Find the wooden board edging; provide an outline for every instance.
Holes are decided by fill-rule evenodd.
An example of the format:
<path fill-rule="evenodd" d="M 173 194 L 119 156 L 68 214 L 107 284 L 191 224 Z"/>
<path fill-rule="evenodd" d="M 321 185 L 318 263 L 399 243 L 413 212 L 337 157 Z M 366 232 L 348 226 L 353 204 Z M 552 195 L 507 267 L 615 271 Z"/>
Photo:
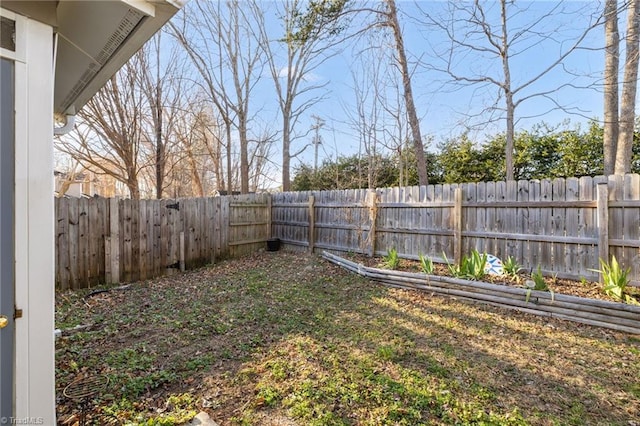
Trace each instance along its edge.
<path fill-rule="evenodd" d="M 322 256 L 327 260 L 352 272 L 390 286 L 433 292 L 529 313 L 540 316 L 551 317 L 640 335 L 640 306 L 594 299 L 590 299 L 561 294 L 538 291 L 489 283 L 437 276 L 427 276 L 423 274 L 373 268 L 362 265 L 325 251 Z"/>

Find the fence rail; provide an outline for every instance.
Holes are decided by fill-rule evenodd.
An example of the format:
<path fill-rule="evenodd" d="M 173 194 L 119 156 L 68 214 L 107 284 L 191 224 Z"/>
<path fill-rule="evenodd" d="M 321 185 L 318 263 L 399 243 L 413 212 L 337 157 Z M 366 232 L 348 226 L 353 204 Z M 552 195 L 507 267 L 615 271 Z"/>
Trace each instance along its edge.
<path fill-rule="evenodd" d="M 393 246 L 403 257 L 417 258 L 419 254 L 427 255 L 440 262 L 445 258 L 458 260 L 473 249 L 494 254 L 500 258 L 512 257 L 527 269 L 541 268 L 543 272 L 565 278 L 598 280 L 599 258 L 608 259 L 614 254 L 624 267 L 630 267 L 632 282 L 637 285 L 640 279 L 640 175 L 630 174 L 625 176 L 569 178 L 565 179 L 433 185 L 424 187 L 392 188 L 373 190 L 315 191 L 272 194 L 272 230 L 274 236 L 293 246 L 348 252 L 384 254 Z"/>
<path fill-rule="evenodd" d="M 129 282 L 165 274 L 168 269 L 190 269 L 227 257 L 233 257 L 262 247 L 270 232 L 270 199 L 268 194 L 170 200 L 142 200 L 94 198 L 90 199 L 58 198 L 55 203 L 56 217 L 56 285 L 60 289 L 89 287 L 105 283 Z"/>

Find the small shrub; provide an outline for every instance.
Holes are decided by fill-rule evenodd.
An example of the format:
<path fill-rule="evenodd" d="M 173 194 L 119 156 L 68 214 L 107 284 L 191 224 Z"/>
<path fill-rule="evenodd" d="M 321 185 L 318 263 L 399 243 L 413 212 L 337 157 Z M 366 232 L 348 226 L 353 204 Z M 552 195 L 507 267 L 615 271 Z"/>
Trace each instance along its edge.
<path fill-rule="evenodd" d="M 473 279 L 480 280 L 486 275 L 485 270 L 485 266 L 487 259 L 487 254 L 481 254 L 476 250 L 474 249 L 469 257 L 463 256 L 459 265 L 457 265 L 450 263 L 444 252 L 443 255 L 450 273 L 457 278 Z"/>
<path fill-rule="evenodd" d="M 548 291 L 551 295 L 552 301 L 554 298 L 554 292 L 549 288 L 544 276 L 543 275 L 540 266 L 538 266 L 537 270 L 531 274 L 531 281 L 533 282 L 533 286 L 529 286 L 527 289 L 527 293 L 526 295 L 525 302 L 529 301 L 532 290 L 543 291 Z"/>
<path fill-rule="evenodd" d="M 533 280 L 534 284 L 533 290 L 544 291 L 548 291 L 549 289 L 545 279 L 542 273 L 541 274 L 541 269 L 539 265 L 537 269 L 537 270 L 531 274 L 532 282 Z"/>
<path fill-rule="evenodd" d="M 451 275 L 457 278 L 461 278 L 461 268 L 460 266 L 450 262 L 444 251 L 443 253 L 443 257 L 447 265 L 448 270 Z"/>
<path fill-rule="evenodd" d="M 518 264 L 516 260 L 509 255 L 506 260 L 503 261 L 503 269 L 505 274 L 515 279 L 518 279 L 518 275 L 522 269 L 522 265 Z"/>
<path fill-rule="evenodd" d="M 400 261 L 397 250 L 393 247 L 388 250 L 387 254 L 384 258 L 383 266 L 388 269 L 392 269 L 393 270 L 397 269 L 398 266 Z"/>
<path fill-rule="evenodd" d="M 630 280 L 629 280 L 628 275 L 630 272 L 631 268 L 623 269 L 620 266 L 615 256 L 612 256 L 610 264 L 601 259 L 600 260 L 601 269 L 596 271 L 602 274 L 603 282 L 603 290 L 606 295 L 623 302 L 633 303 L 634 299 L 625 292 Z"/>
<path fill-rule="evenodd" d="M 485 270 L 487 259 L 487 253 L 480 254 L 477 250 L 473 249 L 469 258 L 463 258 L 463 262 L 466 275 L 469 278 L 480 280 L 486 275 Z"/>
<path fill-rule="evenodd" d="M 419 258 L 421 268 L 424 273 L 428 275 L 432 275 L 434 270 L 434 265 L 432 259 L 428 257 L 421 254 L 420 253 Z"/>

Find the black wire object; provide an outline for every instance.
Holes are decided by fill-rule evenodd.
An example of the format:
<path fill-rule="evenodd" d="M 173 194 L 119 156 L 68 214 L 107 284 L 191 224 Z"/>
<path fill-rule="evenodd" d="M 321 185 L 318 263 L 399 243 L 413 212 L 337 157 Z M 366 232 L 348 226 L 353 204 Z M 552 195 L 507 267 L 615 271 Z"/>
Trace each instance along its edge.
<path fill-rule="evenodd" d="M 87 415 L 93 397 L 106 390 L 109 382 L 109 377 L 102 375 L 94 376 L 82 377 L 75 380 L 65 387 L 63 391 L 63 395 L 68 398 L 77 402 L 80 409 L 80 413 L 79 426 L 86 426 Z"/>

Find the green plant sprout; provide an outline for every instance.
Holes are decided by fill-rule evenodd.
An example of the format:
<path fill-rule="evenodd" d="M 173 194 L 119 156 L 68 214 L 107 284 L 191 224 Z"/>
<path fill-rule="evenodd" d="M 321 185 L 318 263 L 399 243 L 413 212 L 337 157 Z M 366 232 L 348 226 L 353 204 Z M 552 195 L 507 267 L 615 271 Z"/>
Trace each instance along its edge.
<path fill-rule="evenodd" d="M 432 275 L 434 270 L 434 266 L 433 261 L 432 259 L 422 254 L 419 254 L 419 259 L 422 271 L 426 274 L 428 275 Z"/>
<path fill-rule="evenodd" d="M 539 265 L 537 269 L 537 270 L 531 274 L 531 277 L 535 285 L 534 284 L 533 290 L 544 291 L 545 291 L 549 290 L 548 286 L 543 275 L 541 271 L 541 267 Z"/>
<path fill-rule="evenodd" d="M 480 280 L 486 275 L 485 270 L 485 266 L 487 259 L 487 254 L 481 254 L 476 250 L 474 249 L 469 257 L 463 256 L 459 265 L 452 264 L 448 259 L 445 253 L 443 251 L 443 256 L 444 258 L 450 273 L 457 278 L 462 278 Z"/>
<path fill-rule="evenodd" d="M 601 267 L 601 270 L 592 270 L 602 275 L 603 285 L 603 290 L 605 294 L 617 300 L 628 303 L 637 304 L 634 298 L 627 294 L 626 289 L 630 281 L 628 277 L 631 270 L 631 268 L 622 269 L 619 264 L 615 256 L 612 256 L 611 261 L 609 264 L 602 259 L 599 259 Z"/>
<path fill-rule="evenodd" d="M 445 252 L 443 250 L 443 257 L 444 259 L 450 274 L 455 277 L 460 277 L 460 266 L 450 262 Z"/>
<path fill-rule="evenodd" d="M 508 256 L 506 260 L 503 260 L 503 269 L 505 274 L 517 280 L 520 278 L 518 274 L 522 271 L 522 267 L 512 256 Z"/>
<path fill-rule="evenodd" d="M 534 285 L 527 288 L 527 292 L 525 302 L 528 302 L 530 298 L 532 290 L 541 291 L 548 291 L 551 295 L 552 302 L 554 299 L 554 293 L 548 286 L 544 276 L 541 271 L 541 267 L 538 266 L 537 270 L 531 274 L 531 280 Z"/>
<path fill-rule="evenodd" d="M 384 260 L 383 265 L 385 268 L 394 270 L 398 267 L 400 260 L 398 256 L 398 253 L 394 246 L 387 251 L 387 255 L 385 257 L 384 255 Z"/>
<path fill-rule="evenodd" d="M 480 254 L 475 248 L 471 253 L 470 257 L 466 259 L 467 264 L 466 267 L 467 276 L 479 280 L 483 278 L 486 275 L 485 270 L 488 255 L 486 253 Z"/>

